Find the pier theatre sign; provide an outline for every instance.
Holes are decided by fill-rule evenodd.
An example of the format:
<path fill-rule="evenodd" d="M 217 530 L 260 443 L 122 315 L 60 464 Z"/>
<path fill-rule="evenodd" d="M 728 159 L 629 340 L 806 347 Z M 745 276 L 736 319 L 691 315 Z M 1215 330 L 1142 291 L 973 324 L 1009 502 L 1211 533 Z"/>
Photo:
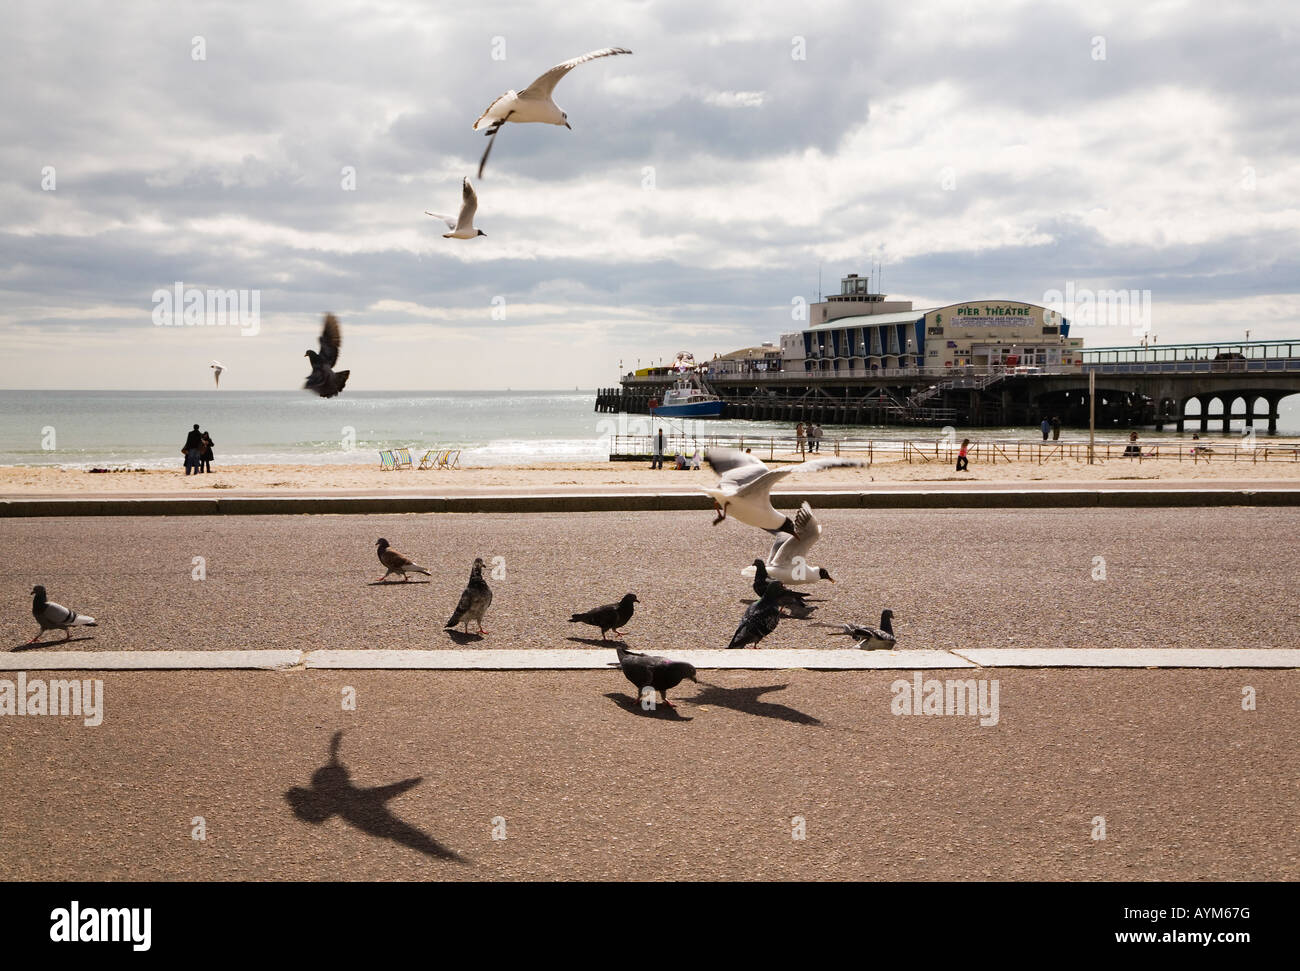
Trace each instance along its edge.
<path fill-rule="evenodd" d="M 1025 327 L 1034 325 L 1033 312 L 1034 308 L 1028 305 L 978 304 L 962 304 L 934 313 L 931 326 L 943 327 L 946 322 L 947 326 L 968 329 L 980 329 L 988 327 Z"/>

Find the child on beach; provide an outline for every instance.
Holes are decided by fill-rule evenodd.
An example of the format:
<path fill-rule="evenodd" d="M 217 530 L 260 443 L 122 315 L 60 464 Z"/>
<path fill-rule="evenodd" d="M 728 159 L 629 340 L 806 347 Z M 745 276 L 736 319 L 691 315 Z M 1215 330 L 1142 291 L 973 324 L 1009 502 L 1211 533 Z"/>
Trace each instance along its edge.
<path fill-rule="evenodd" d="M 968 470 L 968 448 L 971 441 L 967 438 L 962 441 L 956 464 L 956 471 L 960 472 Z"/>

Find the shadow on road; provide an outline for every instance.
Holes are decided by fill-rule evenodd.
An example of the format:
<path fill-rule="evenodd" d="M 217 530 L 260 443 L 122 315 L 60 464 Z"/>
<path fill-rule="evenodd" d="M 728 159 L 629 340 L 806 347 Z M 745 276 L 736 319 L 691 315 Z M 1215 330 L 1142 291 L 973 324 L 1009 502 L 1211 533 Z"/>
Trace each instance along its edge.
<path fill-rule="evenodd" d="M 629 646 L 622 640 L 592 638 L 577 636 L 567 636 L 567 640 L 591 646 L 607 648 L 613 650 L 617 644 L 625 648 Z"/>
<path fill-rule="evenodd" d="M 368 583 L 371 586 L 400 586 L 427 585 L 432 582 L 429 580 L 407 580 L 403 581 L 375 580 Z"/>
<path fill-rule="evenodd" d="M 39 641 L 34 643 L 24 642 L 11 648 L 10 652 L 17 652 L 86 641 L 95 640 L 94 636 L 82 636 L 62 640 L 44 641 Z"/>
<path fill-rule="evenodd" d="M 385 786 L 362 788 L 353 784 L 348 771 L 339 761 L 338 757 L 343 731 L 335 732 L 330 745 L 330 762 L 313 773 L 310 788 L 293 787 L 283 795 L 298 819 L 311 824 L 320 824 L 337 814 L 349 824 L 371 835 L 391 840 L 431 857 L 466 862 L 461 856 L 418 829 L 393 815 L 385 803 L 415 787 L 422 781 L 422 776 Z"/>
<path fill-rule="evenodd" d="M 686 700 L 692 705 L 704 706 L 708 705 L 735 710 L 740 712 L 799 724 L 819 726 L 823 724 L 819 719 L 786 705 L 759 700 L 759 695 L 787 689 L 788 684 L 748 687 L 728 688 L 701 681 L 699 681 L 700 693 Z"/>
<path fill-rule="evenodd" d="M 650 710 L 643 709 L 638 700 L 625 693 L 609 693 L 604 695 L 629 713 L 645 717 L 670 721 L 687 722 L 694 720 L 681 715 L 676 709 L 660 703 Z"/>
<path fill-rule="evenodd" d="M 446 629 L 446 632 L 451 640 L 458 645 L 466 645 L 476 643 L 485 639 L 485 635 L 472 632 L 468 633 L 455 629 Z"/>

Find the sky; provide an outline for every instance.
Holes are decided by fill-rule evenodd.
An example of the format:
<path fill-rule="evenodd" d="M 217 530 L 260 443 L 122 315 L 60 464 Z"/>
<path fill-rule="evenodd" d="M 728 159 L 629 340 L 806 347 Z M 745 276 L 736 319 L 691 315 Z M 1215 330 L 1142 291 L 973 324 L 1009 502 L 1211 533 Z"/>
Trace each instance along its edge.
<path fill-rule="evenodd" d="M 979 298 L 1044 302 L 1045 293 L 1085 288 L 1150 291 L 1151 331 L 1158 343 L 1300 337 L 1300 7 L 1293 3 L 764 2 L 330 2 L 8 2 L 0 50 L 0 388 L 209 388 L 211 360 L 224 363 L 223 388 L 298 388 L 326 310 L 341 318 L 349 390 L 611 387 L 623 370 L 690 351 L 700 358 L 770 340 L 804 325 L 791 315 L 845 275 L 881 263 L 883 290 L 920 308 Z M 581 64 L 554 91 L 573 128 L 534 124 L 503 128 L 482 180 L 474 178 L 485 138 L 470 128 L 489 103 L 565 59 L 611 45 L 635 52 Z M 256 295 L 256 326 L 160 324 L 161 297 L 178 287 Z M 478 239 L 450 240 L 424 210 L 454 212 L 467 174 L 479 188 Z M 1133 343 L 1128 328 L 1076 328 L 1089 347 Z"/>

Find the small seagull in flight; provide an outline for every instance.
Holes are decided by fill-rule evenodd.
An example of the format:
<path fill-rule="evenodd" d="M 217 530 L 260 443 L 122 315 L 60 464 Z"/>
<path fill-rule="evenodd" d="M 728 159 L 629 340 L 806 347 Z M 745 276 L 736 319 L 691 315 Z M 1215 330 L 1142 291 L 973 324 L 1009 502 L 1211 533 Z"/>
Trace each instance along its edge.
<path fill-rule="evenodd" d="M 210 368 L 213 370 L 216 387 L 219 388 L 219 384 L 220 376 L 225 367 L 222 363 L 214 360 L 210 364 Z"/>
<path fill-rule="evenodd" d="M 472 126 L 475 131 L 486 130 L 489 140 L 479 166 L 478 177 L 482 178 L 484 167 L 500 128 L 507 122 L 518 123 L 543 123 L 571 128 L 567 120 L 567 114 L 556 105 L 551 96 L 557 83 L 574 68 L 582 63 L 602 57 L 633 53 L 625 48 L 612 47 L 589 52 L 554 66 L 535 80 L 521 92 L 509 91 L 497 98 Z"/>
<path fill-rule="evenodd" d="M 487 235 L 480 229 L 475 229 L 473 224 L 478 202 L 476 193 L 467 177 L 463 179 L 462 204 L 457 218 L 453 220 L 451 217 L 426 210 L 425 214 L 442 220 L 451 231 L 443 234 L 443 238 L 469 239 Z"/>

